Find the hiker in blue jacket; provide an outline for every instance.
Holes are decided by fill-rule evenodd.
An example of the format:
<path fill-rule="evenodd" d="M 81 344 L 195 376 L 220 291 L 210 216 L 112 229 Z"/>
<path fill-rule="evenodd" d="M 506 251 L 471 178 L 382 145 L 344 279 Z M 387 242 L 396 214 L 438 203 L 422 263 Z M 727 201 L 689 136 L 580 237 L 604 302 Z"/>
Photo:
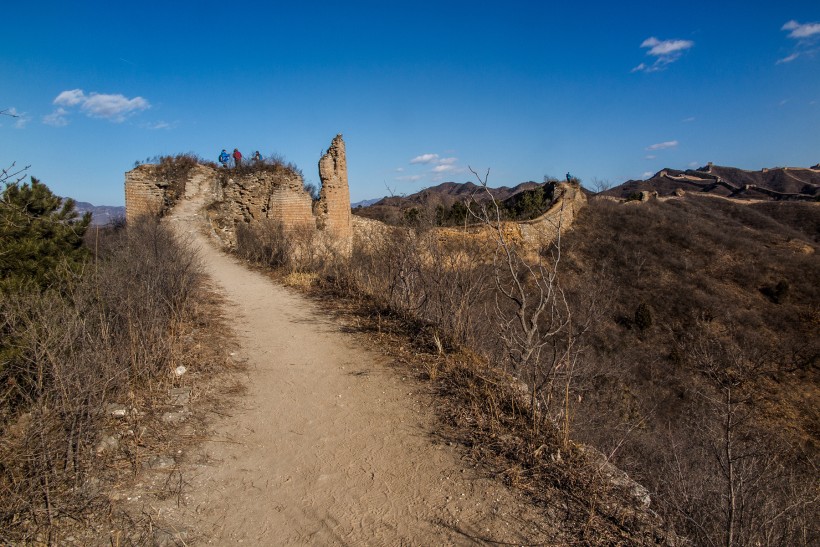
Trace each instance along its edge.
<path fill-rule="evenodd" d="M 227 168 L 228 166 L 227 164 L 230 158 L 229 154 L 227 153 L 225 149 L 224 148 L 219 156 L 219 161 L 222 165 L 223 167 Z"/>

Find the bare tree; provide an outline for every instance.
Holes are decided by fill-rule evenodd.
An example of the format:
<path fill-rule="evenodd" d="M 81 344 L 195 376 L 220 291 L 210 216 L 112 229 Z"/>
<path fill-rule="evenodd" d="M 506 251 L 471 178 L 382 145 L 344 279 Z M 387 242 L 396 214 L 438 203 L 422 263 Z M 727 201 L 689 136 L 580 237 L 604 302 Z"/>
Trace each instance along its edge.
<path fill-rule="evenodd" d="M 607 179 L 600 179 L 594 176 L 591 181 L 592 189 L 595 193 L 599 194 L 604 192 L 608 190 L 612 187 L 612 183 Z"/>
<path fill-rule="evenodd" d="M 772 356 L 753 353 L 739 345 L 731 331 L 704 323 L 681 342 L 681 348 L 705 381 L 692 389 L 704 404 L 704 412 L 688 432 L 675 439 L 671 431 L 668 446 L 671 457 L 668 467 L 669 483 L 665 501 L 672 504 L 692 537 L 700 544 L 729 547 L 747 545 L 809 545 L 812 541 L 817 513 L 817 480 L 800 483 L 793 478 L 801 474 L 793 468 L 795 464 L 813 466 L 810 458 L 800 462 L 789 455 L 790 449 L 771 432 L 766 432 L 755 424 L 761 396 L 756 380 L 772 372 Z"/>
<path fill-rule="evenodd" d="M 479 201 L 475 198 L 468 209 L 480 223 L 489 229 L 496 244 L 496 250 L 493 256 L 493 277 L 496 290 L 495 305 L 496 323 L 506 356 L 513 373 L 527 384 L 531 413 L 531 434 L 536 435 L 539 431 L 539 412 L 535 411 L 541 402 L 552 419 L 561 423 L 561 436 L 564 447 L 569 445 L 570 404 L 570 388 L 579 354 L 578 338 L 589 326 L 588 322 L 576 323 L 559 279 L 562 227 L 559 219 L 555 237 L 549 245 L 535 253 L 529 252 L 511 239 L 501 220 L 500 207 L 488 188 L 489 169 L 483 178 L 470 168 L 488 199 Z M 560 397 L 561 405 L 556 408 L 553 398 Z"/>

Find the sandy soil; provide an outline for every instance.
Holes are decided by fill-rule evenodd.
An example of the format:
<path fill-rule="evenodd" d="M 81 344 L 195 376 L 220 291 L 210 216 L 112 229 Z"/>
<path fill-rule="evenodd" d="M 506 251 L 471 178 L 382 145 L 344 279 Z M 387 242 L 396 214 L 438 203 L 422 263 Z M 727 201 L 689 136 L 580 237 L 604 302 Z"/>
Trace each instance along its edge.
<path fill-rule="evenodd" d="M 435 439 L 434 401 L 409 379 L 388 367 L 384 357 L 361 346 L 365 339 L 348 333 L 303 296 L 282 287 L 221 252 L 199 231 L 204 219 L 197 213 L 203 202 L 195 186 L 169 219 L 180 233 L 189 234 L 200 249 L 209 276 L 228 299 L 226 314 L 234 319 L 242 356 L 248 359 L 247 391 L 233 415 L 219 420 L 212 438 L 198 447 L 199 454 L 183 470 L 188 485 L 183 505 L 157 509 L 159 516 L 186 529 L 186 544 L 242 545 L 447 545 L 540 543 L 547 538 L 539 523 L 543 517 L 518 493 L 461 462 L 458 447 Z"/>

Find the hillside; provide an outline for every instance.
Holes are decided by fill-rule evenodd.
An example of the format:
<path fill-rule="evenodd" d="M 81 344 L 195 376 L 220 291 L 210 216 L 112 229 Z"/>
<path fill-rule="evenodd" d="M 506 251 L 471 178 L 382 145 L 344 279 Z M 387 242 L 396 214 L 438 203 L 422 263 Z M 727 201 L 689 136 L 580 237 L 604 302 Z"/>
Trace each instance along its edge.
<path fill-rule="evenodd" d="M 711 164 L 695 170 L 682 171 L 671 169 L 663 169 L 648 179 L 644 180 L 630 180 L 614 188 L 607 190 L 604 195 L 626 199 L 641 191 L 657 192 L 659 196 L 673 195 L 678 190 L 742 199 L 775 200 L 816 200 L 820 195 L 820 169 L 816 166 L 809 168 L 781 167 L 751 171 Z"/>
<path fill-rule="evenodd" d="M 612 461 L 655 494 L 659 511 L 679 532 L 703 545 L 721 534 L 727 491 L 745 504 L 742 527 L 753 538 L 767 516 L 777 515 L 774 506 L 798 508 L 793 522 L 782 522 L 776 544 L 792 544 L 786 537 L 816 538 L 817 505 L 814 500 L 820 436 L 820 328 L 818 278 L 820 271 L 820 203 L 791 201 L 757 202 L 709 199 L 687 192 L 684 198 L 625 205 L 602 199 L 592 200 L 564 239 L 565 280 L 575 302 L 597 298 L 599 321 L 586 341 L 585 361 L 576 383 L 575 431 L 579 438 L 614 456 Z M 757 182 L 781 180 L 785 173 L 747 175 Z M 743 175 L 728 169 L 714 170 L 722 177 Z M 797 522 L 816 524 L 796 531 Z M 726 475 L 730 461 L 735 474 L 731 480 Z"/>
<path fill-rule="evenodd" d="M 354 208 L 353 214 L 393 224 L 404 221 L 411 210 L 415 210 L 414 217 L 427 215 L 433 220 L 437 215 L 440 220 L 443 212 L 445 217 L 452 217 L 455 206 L 457 217 L 461 206 L 472 200 L 481 201 L 488 199 L 486 191 L 478 185 L 471 182 L 462 183 L 447 182 L 425 189 L 407 196 L 391 196 L 385 197 L 369 206 Z M 512 187 L 505 186 L 488 189 L 493 198 L 502 203 L 507 202 L 518 196 L 546 187 L 549 184 L 527 181 Z"/>

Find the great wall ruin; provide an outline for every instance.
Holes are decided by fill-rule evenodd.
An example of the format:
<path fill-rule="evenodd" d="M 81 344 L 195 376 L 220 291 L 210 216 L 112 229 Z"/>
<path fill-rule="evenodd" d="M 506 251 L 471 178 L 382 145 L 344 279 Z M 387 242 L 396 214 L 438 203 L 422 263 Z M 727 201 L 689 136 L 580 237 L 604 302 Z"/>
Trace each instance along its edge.
<path fill-rule="evenodd" d="M 346 255 L 350 254 L 355 237 L 370 239 L 383 235 L 390 229 L 386 224 L 351 214 L 345 143 L 341 135 L 337 135 L 318 163 L 321 186 L 318 199 L 314 199 L 304 185 L 302 175 L 293 167 L 280 163 L 262 164 L 250 169 L 229 170 L 199 163 L 172 177 L 155 164 L 140 165 L 125 174 L 126 220 L 131 222 L 142 216 L 163 216 L 181 196 L 204 195 L 212 228 L 226 246 L 234 246 L 237 224 L 267 221 L 279 222 L 285 232 L 306 231 L 311 234 L 310 240 L 326 249 Z M 553 201 L 548 211 L 536 219 L 522 222 L 503 221 L 495 227 L 479 223 L 457 228 L 434 228 L 430 233 L 438 240 L 476 240 L 489 243 L 494 242 L 499 234 L 507 241 L 533 252 L 551 243 L 561 231 L 570 227 L 578 211 L 587 204 L 587 199 L 578 184 L 556 183 Z"/>

